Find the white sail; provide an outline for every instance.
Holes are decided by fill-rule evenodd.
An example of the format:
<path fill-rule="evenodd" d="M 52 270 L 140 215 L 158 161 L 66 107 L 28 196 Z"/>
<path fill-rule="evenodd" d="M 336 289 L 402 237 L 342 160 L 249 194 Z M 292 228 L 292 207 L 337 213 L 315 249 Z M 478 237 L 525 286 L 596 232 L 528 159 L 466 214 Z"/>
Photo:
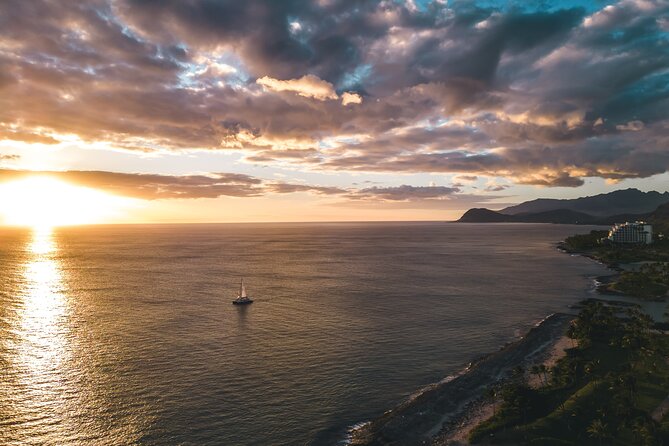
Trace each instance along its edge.
<path fill-rule="evenodd" d="M 243 279 L 241 279 L 240 290 L 240 295 L 238 295 L 242 298 L 246 298 L 247 297 L 246 290 L 244 284 Z"/>
<path fill-rule="evenodd" d="M 240 281 L 240 286 L 237 298 L 236 298 L 231 302 L 234 304 L 238 305 L 245 304 L 249 304 L 253 302 L 253 300 L 248 297 L 244 283 L 243 278 Z"/>

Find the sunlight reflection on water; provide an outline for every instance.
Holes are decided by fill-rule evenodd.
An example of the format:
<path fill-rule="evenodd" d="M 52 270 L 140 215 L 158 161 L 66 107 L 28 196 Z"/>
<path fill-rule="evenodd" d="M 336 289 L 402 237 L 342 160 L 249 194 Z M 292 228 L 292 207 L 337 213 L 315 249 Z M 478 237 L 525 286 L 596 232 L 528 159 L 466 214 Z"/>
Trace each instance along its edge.
<path fill-rule="evenodd" d="M 13 281 L 15 291 L 0 307 L 0 329 L 5 331 L 0 339 L 0 445 L 101 445 L 134 444 L 140 442 L 147 423 L 153 422 L 152 414 L 125 417 L 126 406 L 118 400 L 120 393 L 126 397 L 122 400 L 141 414 L 147 400 L 138 397 L 144 385 L 122 376 L 129 366 L 124 365 L 114 342 L 93 340 L 91 327 L 82 312 L 76 285 L 69 273 L 61 238 L 49 228 L 35 228 L 32 234 L 17 250 Z M 109 414 L 110 406 L 119 409 L 118 414 Z M 106 339 L 109 329 L 101 334 Z M 154 401 L 156 395 L 151 395 L 148 399 Z M 115 373 L 108 372 L 113 366 Z"/>
<path fill-rule="evenodd" d="M 44 445 L 219 444 L 244 445 L 277 444 L 334 444 L 344 436 L 347 426 L 379 414 L 424 385 L 460 370 L 467 362 L 511 339 L 515 331 L 587 295 L 588 276 L 602 274 L 602 266 L 556 253 L 551 243 L 574 231 L 571 227 L 500 225 L 482 232 L 476 225 L 404 224 L 346 224 L 342 225 L 221 225 L 61 228 L 51 231 L 0 230 L 0 445 Z M 251 278 L 254 306 L 237 308 L 228 302 L 242 275 Z"/>

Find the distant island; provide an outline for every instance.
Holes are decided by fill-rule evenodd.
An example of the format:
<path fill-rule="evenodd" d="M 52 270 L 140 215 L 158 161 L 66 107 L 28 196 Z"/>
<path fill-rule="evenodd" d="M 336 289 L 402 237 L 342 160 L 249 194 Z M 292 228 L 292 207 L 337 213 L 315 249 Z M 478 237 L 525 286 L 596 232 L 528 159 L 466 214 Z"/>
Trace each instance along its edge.
<path fill-rule="evenodd" d="M 469 223 L 544 223 L 567 224 L 610 225 L 619 222 L 641 220 L 649 221 L 654 224 L 661 224 L 669 218 L 669 192 L 660 193 L 655 191 L 643 192 L 636 189 L 617 190 L 610 193 L 574 199 L 539 199 L 526 202 L 496 211 L 484 208 L 473 208 L 464 213 L 458 222 Z"/>

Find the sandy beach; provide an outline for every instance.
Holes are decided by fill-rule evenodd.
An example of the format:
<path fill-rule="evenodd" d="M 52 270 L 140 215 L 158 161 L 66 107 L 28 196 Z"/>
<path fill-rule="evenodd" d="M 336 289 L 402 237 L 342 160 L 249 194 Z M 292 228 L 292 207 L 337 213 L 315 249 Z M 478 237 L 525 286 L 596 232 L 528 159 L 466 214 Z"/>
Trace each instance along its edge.
<path fill-rule="evenodd" d="M 494 412 L 494 407 L 491 401 L 484 398 L 472 404 L 468 410 L 455 422 L 448 427 L 444 428 L 436 437 L 432 439 L 432 444 L 436 446 L 457 446 L 469 444 L 467 440 L 470 433 L 477 425 L 493 416 Z M 533 365 L 538 364 L 543 364 L 549 368 L 555 365 L 559 359 L 566 355 L 566 349 L 572 348 L 572 340 L 563 335 L 555 340 L 554 343 L 545 349 L 545 354 L 532 358 L 522 364 L 526 371 Z M 542 379 L 538 376 L 526 372 L 527 378 L 531 386 L 538 387 L 542 385 Z"/>
<path fill-rule="evenodd" d="M 486 356 L 470 365 L 466 372 L 449 381 L 434 384 L 376 419 L 352 432 L 350 445 L 449 445 L 466 444 L 466 438 L 470 430 L 483 420 L 492 415 L 492 405 L 485 402 L 484 392 L 489 385 L 502 381 L 514 367 L 521 365 L 526 368 L 534 364 L 553 365 L 564 353 L 564 349 L 571 347 L 571 341 L 563 335 L 574 314 L 558 313 L 549 316 L 520 339 L 507 345 L 498 351 Z"/>

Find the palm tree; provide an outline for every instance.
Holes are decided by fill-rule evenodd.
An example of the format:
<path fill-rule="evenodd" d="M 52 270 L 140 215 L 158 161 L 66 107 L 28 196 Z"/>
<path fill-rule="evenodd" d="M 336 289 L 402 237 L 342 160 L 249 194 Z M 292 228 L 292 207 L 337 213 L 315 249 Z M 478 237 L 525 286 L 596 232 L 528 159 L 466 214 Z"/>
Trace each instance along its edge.
<path fill-rule="evenodd" d="M 587 362 L 584 366 L 584 372 L 588 375 L 592 375 L 596 368 L 599 363 L 599 360 L 594 360 Z"/>
<path fill-rule="evenodd" d="M 629 393 L 629 397 L 632 402 L 634 402 L 635 398 L 637 380 L 633 373 L 628 373 L 623 375 L 619 379 L 622 386 L 627 389 Z"/>
<path fill-rule="evenodd" d="M 567 337 L 571 339 L 572 348 L 575 348 L 574 338 L 576 340 L 577 332 L 575 325 L 573 323 L 569 325 L 569 326 L 566 333 Z"/>
<path fill-rule="evenodd" d="M 640 440 L 639 444 L 646 445 L 651 445 L 658 444 L 655 442 L 656 436 L 653 427 L 654 427 L 652 423 L 650 423 L 646 420 L 640 419 L 636 419 L 632 426 L 633 432 L 636 438 Z"/>
<path fill-rule="evenodd" d="M 548 367 L 544 364 L 540 364 L 539 367 L 539 372 L 542 373 L 544 380 L 545 385 L 549 385 L 548 384 L 547 374 L 549 371 Z"/>
<path fill-rule="evenodd" d="M 543 385 L 543 382 L 541 378 L 541 371 L 538 365 L 532 365 L 531 370 L 530 368 L 530 373 L 539 377 L 542 385 Z"/>
<path fill-rule="evenodd" d="M 587 431 L 590 437 L 597 438 L 599 441 L 600 446 L 607 437 L 608 439 L 608 426 L 600 419 L 594 419 L 587 429 Z"/>
<path fill-rule="evenodd" d="M 495 386 L 492 385 L 486 388 L 486 396 L 491 400 L 493 407 L 493 416 L 497 415 L 496 414 L 496 402 L 497 390 Z"/>

